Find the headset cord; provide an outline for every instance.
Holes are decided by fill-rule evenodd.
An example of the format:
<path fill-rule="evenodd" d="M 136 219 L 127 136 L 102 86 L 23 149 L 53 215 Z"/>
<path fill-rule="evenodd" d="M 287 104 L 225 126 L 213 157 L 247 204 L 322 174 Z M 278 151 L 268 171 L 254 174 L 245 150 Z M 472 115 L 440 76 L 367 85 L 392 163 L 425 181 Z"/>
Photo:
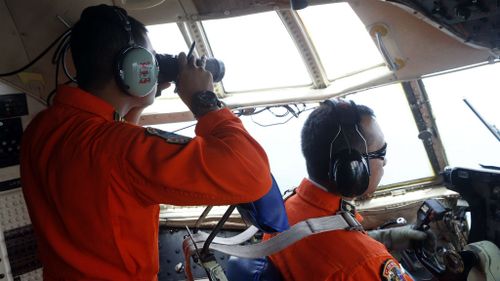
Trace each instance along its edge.
<path fill-rule="evenodd" d="M 62 38 L 57 48 L 52 57 L 52 64 L 60 65 L 63 67 L 64 73 L 69 80 L 76 83 L 76 79 L 72 76 L 69 73 L 66 63 L 66 56 L 67 52 L 70 47 L 70 44 L 69 39 L 71 35 L 71 33 L 66 34 L 63 38 Z"/>
<path fill-rule="evenodd" d="M 26 65 L 14 71 L 9 72 L 5 73 L 0 73 L 0 77 L 9 76 L 16 74 L 25 70 L 30 67 L 39 60 L 46 54 L 64 37 L 69 36 L 67 35 L 71 32 L 71 28 L 62 34 L 54 41 L 41 53 L 34 59 Z"/>
<path fill-rule="evenodd" d="M 52 97 L 56 94 L 57 88 L 54 88 L 49 94 L 46 99 L 46 101 L 45 99 L 46 105 L 50 105 L 51 103 Z M 63 85 L 67 85 L 71 83 L 73 83 L 73 81 L 71 80 L 69 80 L 65 82 L 64 81 Z"/>
<path fill-rule="evenodd" d="M 62 65 L 64 73 L 69 80 L 63 83 L 66 85 L 72 83 L 76 83 L 76 79 L 69 74 L 65 61 L 66 54 L 70 46 L 69 39 L 71 35 L 71 32 L 67 32 L 62 36 L 56 49 L 52 57 L 51 62 L 56 65 L 55 72 L 55 87 L 49 94 L 46 99 L 46 105 L 50 105 L 53 97 L 57 91 L 57 87 L 59 84 L 59 70 Z"/>
<path fill-rule="evenodd" d="M 66 56 L 67 52 L 70 47 L 70 43 L 66 44 L 66 45 L 62 59 L 62 63 L 64 72 L 67 78 L 71 80 L 73 83 L 77 83 L 77 82 L 76 78 L 70 75 L 66 64 Z"/>

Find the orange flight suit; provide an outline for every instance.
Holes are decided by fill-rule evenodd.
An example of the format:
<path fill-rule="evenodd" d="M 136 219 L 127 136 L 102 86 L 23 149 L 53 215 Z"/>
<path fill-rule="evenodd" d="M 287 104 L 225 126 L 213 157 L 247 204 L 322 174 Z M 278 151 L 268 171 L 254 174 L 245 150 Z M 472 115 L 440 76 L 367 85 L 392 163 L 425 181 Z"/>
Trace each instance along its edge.
<path fill-rule="evenodd" d="M 387 250 L 384 245 L 376 241 L 363 232 L 338 230 L 318 234 L 304 239 L 271 256 L 270 259 L 279 270 L 286 281 L 341 281 L 351 281 L 386 280 L 384 275 L 388 276 L 401 271 L 398 263 Z M 321 189 L 308 179 L 304 179 L 296 190 L 296 194 L 286 200 L 285 204 L 290 226 L 306 219 L 331 215 L 340 210 L 341 197 Z M 409 276 L 400 274 L 392 280 L 412 280 Z M 264 239 L 269 239 L 271 235 L 266 235 Z"/>
<path fill-rule="evenodd" d="M 117 120 L 114 108 L 103 100 L 78 88 L 61 87 L 56 95 L 54 105 L 36 116 L 24 133 L 21 152 L 21 176 L 24 194 L 37 239 L 39 255 L 44 267 L 44 280 L 156 280 L 159 269 L 158 238 L 159 216 L 159 203 L 182 205 L 219 205 L 254 201 L 266 194 L 271 186 L 271 179 L 267 156 L 262 148 L 247 132 L 238 118 L 227 109 L 208 113 L 198 120 L 195 131 L 197 136 L 190 140 L 180 136 L 142 127 Z"/>

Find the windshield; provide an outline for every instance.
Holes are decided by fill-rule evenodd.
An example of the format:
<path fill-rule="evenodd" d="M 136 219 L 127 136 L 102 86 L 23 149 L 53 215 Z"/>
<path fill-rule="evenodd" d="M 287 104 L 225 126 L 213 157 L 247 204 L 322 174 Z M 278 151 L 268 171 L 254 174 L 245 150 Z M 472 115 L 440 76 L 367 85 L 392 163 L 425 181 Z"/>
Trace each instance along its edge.
<path fill-rule="evenodd" d="M 500 116 L 499 112 L 500 98 L 500 90 L 498 86 L 498 81 L 500 70 L 500 64 L 487 65 L 438 76 L 422 79 L 429 97 L 440 134 L 446 150 L 449 164 L 453 166 L 461 166 L 473 168 L 480 168 L 479 164 L 500 167 L 500 143 L 466 104 L 462 99 L 466 98 L 490 125 L 500 126 Z"/>
<path fill-rule="evenodd" d="M 201 21 L 211 52 L 226 64 L 226 74 L 222 83 L 222 90 L 227 97 L 244 96 L 250 102 L 257 97 L 257 90 L 274 89 L 265 93 L 269 95 L 282 94 L 288 91 L 303 92 L 303 96 L 321 90 L 313 88 L 311 77 L 300 54 L 278 12 L 267 12 L 247 16 Z M 498 143 L 462 100 L 466 96 L 489 123 L 498 125 L 500 121 L 495 106 L 500 104 L 495 87 L 495 73 L 500 73 L 500 65 L 492 65 L 423 79 L 435 115 L 437 126 L 443 140 L 444 150 L 450 165 L 478 166 L 480 164 L 500 166 Z M 384 61 L 365 28 L 348 3 L 333 3 L 328 5 L 312 6 L 297 13 L 311 41 L 328 80 L 334 85 L 342 85 L 341 77 L 383 65 Z M 350 94 L 346 97 L 372 108 L 385 135 L 388 146 L 385 174 L 381 182 L 381 186 L 436 177 L 423 144 L 418 137 L 419 133 L 401 84 L 397 83 Z M 282 190 L 296 187 L 307 174 L 300 146 L 300 131 L 308 115 L 317 104 L 309 103 L 305 105 L 290 105 L 298 118 L 283 107 L 263 108 L 259 106 L 256 110 L 259 114 L 241 117 L 246 128 L 261 144 L 268 154 L 272 170 Z M 188 46 L 177 25 L 173 23 L 148 27 L 153 45 L 157 51 L 172 54 L 187 50 Z M 159 113 L 188 109 L 178 99 L 172 87 L 160 98 L 167 103 L 156 103 L 147 111 Z M 175 131 L 188 126 L 177 133 L 194 137 L 194 121 L 160 125 L 156 127 L 169 131 Z M 350 40 L 338 40 L 346 37 Z"/>

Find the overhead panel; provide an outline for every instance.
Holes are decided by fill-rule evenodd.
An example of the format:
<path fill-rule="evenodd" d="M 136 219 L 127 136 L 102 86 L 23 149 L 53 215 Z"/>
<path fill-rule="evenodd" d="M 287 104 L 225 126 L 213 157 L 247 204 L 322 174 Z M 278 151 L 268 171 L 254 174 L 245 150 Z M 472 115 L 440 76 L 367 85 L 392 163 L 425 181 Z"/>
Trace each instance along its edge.
<path fill-rule="evenodd" d="M 414 14 L 418 13 L 430 21 L 439 28 L 444 29 L 448 32 L 459 38 L 464 42 L 471 45 L 485 47 L 493 50 L 500 51 L 500 5 L 498 0 L 467 0 L 463 1 L 449 0 L 443 0 L 439 1 L 431 0 L 388 0 L 388 1 L 404 7 Z"/>
<path fill-rule="evenodd" d="M 232 16 L 238 16 L 281 9 L 290 9 L 290 0 L 229 0 L 215 1 L 197 0 L 193 0 L 199 14 L 203 18 L 218 18 Z"/>
<path fill-rule="evenodd" d="M 146 25 L 150 25 L 180 21 L 186 20 L 186 14 L 184 10 L 184 6 L 180 3 L 184 1 L 173 0 L 169 0 L 165 1 L 158 5 L 152 8 L 146 9 L 140 9 L 134 10 L 123 4 L 121 0 L 114 0 L 113 3 L 126 9 L 130 15 L 134 17 Z"/>
<path fill-rule="evenodd" d="M 403 80 L 418 78 L 423 75 L 488 61 L 492 54 L 491 50 L 484 48 L 475 48 L 467 45 L 425 21 L 390 3 L 377 0 L 350 0 L 349 3 L 369 31 L 382 26 L 387 29 L 385 35 L 381 37 L 381 41 L 389 56 L 404 61 L 404 66 L 394 71 L 398 79 Z"/>
<path fill-rule="evenodd" d="M 121 6 L 128 10 L 130 14 L 140 20 L 147 25 L 179 21 L 224 18 L 251 14 L 269 11 L 290 9 L 290 0 L 263 0 L 259 1 L 253 0 L 220 0 L 216 1 L 196 0 L 167 0 L 158 5 L 148 9 L 130 9 L 131 6 L 123 5 L 124 0 L 113 0 L 114 4 Z"/>

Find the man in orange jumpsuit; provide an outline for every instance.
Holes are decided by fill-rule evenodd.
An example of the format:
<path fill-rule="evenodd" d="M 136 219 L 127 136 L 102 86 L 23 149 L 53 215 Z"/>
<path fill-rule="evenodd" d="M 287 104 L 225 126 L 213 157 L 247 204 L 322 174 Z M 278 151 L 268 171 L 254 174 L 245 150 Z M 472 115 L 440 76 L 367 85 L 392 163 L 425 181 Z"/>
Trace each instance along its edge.
<path fill-rule="evenodd" d="M 72 53 L 77 73 L 78 88 L 59 87 L 53 105 L 38 115 L 25 130 L 22 146 L 21 173 L 24 194 L 37 239 L 39 255 L 43 265 L 44 280 L 156 280 L 159 269 L 158 234 L 160 203 L 180 205 L 210 205 L 231 204 L 254 201 L 266 194 L 271 186 L 271 179 L 267 156 L 259 144 L 249 135 L 238 118 L 227 109 L 222 108 L 214 94 L 211 74 L 182 53 L 178 56 L 179 68 L 177 87 L 179 96 L 197 118 L 196 135 L 193 139 L 136 125 L 142 110 L 153 102 L 157 91 L 154 55 L 144 25 L 130 17 L 121 9 L 103 5 L 85 9 L 72 31 L 71 40 Z M 131 59 L 140 60 L 139 80 L 135 82 L 120 78 L 127 70 L 117 72 L 115 62 L 122 49 L 137 45 L 144 47 L 135 49 L 140 55 L 132 54 Z M 152 81 L 149 91 L 137 89 Z M 124 82 L 137 85 L 122 86 Z M 167 82 L 159 88 L 170 86 Z"/>
<path fill-rule="evenodd" d="M 290 225 L 311 218 L 333 215 L 348 206 L 343 199 L 373 193 L 382 178 L 385 161 L 385 153 L 386 145 L 383 134 L 370 108 L 340 100 L 323 102 L 308 118 L 302 130 L 302 149 L 306 162 L 309 178 L 304 179 L 293 195 L 284 201 Z M 373 231 L 368 236 L 365 232 L 340 230 L 321 233 L 303 239 L 270 257 L 271 261 L 279 270 L 285 281 L 294 280 L 298 281 L 309 280 L 315 281 L 352 280 L 412 280 L 404 272 L 397 261 L 391 255 L 386 248 L 399 249 L 408 246 L 410 240 L 426 240 L 426 233 L 414 230 L 408 227 L 401 227 L 380 231 Z M 362 219 L 357 213 L 355 218 Z M 384 245 L 372 238 L 382 241 Z"/>

